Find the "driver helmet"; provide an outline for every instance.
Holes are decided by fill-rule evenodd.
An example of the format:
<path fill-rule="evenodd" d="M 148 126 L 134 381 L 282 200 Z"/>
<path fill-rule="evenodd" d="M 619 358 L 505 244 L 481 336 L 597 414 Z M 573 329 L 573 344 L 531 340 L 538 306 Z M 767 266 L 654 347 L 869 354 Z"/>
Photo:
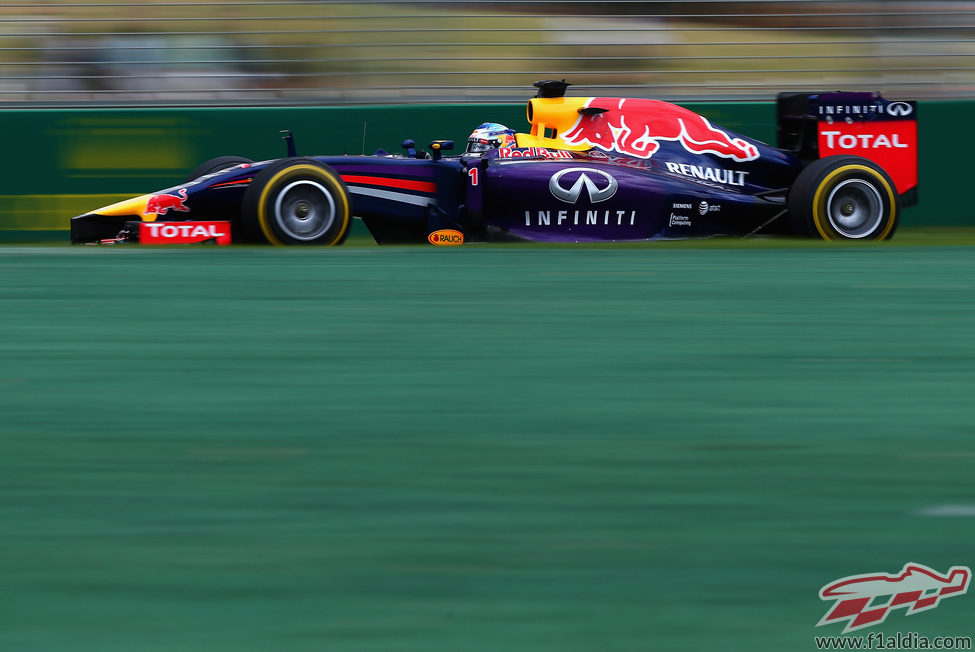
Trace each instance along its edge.
<path fill-rule="evenodd" d="M 475 129 L 468 139 L 468 144 L 466 150 L 466 154 L 482 154 L 490 149 L 515 146 L 515 131 L 499 123 L 488 122 L 482 124 Z"/>

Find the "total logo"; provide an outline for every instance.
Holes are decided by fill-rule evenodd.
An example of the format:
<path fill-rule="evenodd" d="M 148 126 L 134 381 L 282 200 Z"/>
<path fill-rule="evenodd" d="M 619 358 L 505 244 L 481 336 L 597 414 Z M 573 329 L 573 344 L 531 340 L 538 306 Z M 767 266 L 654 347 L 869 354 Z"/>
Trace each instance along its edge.
<path fill-rule="evenodd" d="M 428 234 L 428 241 L 432 244 L 438 246 L 458 246 L 463 244 L 464 240 L 464 235 L 459 231 L 451 229 L 443 229 Z"/>
<path fill-rule="evenodd" d="M 550 177 L 549 188 L 552 195 L 563 202 L 575 204 L 579 200 L 584 188 L 591 204 L 605 201 L 613 197 L 618 189 L 618 183 L 615 178 L 605 171 L 591 168 L 575 167 L 563 169 Z M 598 183 L 592 179 L 599 179 Z"/>
<path fill-rule="evenodd" d="M 889 120 L 848 124 L 835 124 L 832 129 L 824 129 L 821 122 L 817 140 L 820 158 L 837 154 L 862 156 L 880 165 L 890 176 L 894 182 L 899 193 L 903 193 L 917 185 L 917 149 L 918 137 L 916 120 Z"/>
<path fill-rule="evenodd" d="M 830 149 L 837 147 L 844 149 L 850 149 L 863 148 L 867 149 L 894 148 L 908 148 L 910 144 L 904 143 L 900 140 L 900 134 L 894 133 L 889 136 L 884 134 L 844 134 L 840 131 L 822 131 L 821 135 L 826 139 L 826 147 Z"/>
<path fill-rule="evenodd" d="M 211 240 L 220 245 L 227 245 L 231 243 L 231 235 L 230 222 L 224 221 L 198 221 L 196 222 L 140 222 L 139 227 L 139 243 L 144 244 L 192 244 Z"/>

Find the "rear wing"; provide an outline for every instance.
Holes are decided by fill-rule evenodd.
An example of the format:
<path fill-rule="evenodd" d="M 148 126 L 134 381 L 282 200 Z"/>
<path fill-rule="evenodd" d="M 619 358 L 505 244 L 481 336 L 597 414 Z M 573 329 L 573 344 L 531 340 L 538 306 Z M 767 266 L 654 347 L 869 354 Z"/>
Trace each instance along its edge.
<path fill-rule="evenodd" d="M 917 103 L 913 101 L 888 101 L 878 94 L 866 92 L 832 92 L 828 93 L 780 93 L 777 98 L 778 147 L 797 153 L 803 160 L 809 161 L 834 155 L 856 155 L 870 160 L 882 167 L 891 177 L 901 197 L 902 206 L 917 204 L 918 173 Z"/>

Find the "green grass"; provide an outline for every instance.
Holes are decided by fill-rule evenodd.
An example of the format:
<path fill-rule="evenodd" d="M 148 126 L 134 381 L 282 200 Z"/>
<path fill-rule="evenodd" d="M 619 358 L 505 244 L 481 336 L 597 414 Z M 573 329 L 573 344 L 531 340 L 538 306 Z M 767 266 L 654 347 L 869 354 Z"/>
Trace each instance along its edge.
<path fill-rule="evenodd" d="M 972 518 L 924 516 L 932 505 L 975 505 L 971 395 L 975 379 L 975 256 L 968 246 L 918 246 L 902 233 L 890 244 L 848 247 L 764 240 L 723 249 L 713 241 L 614 248 L 575 247 L 343 248 L 332 250 L 19 246 L 0 249 L 0 524 L 0 649 L 21 651 L 242 650 L 793 650 L 813 649 L 813 636 L 840 630 L 813 627 L 829 606 L 817 598 L 821 585 L 848 574 L 897 571 L 909 560 L 933 566 L 971 565 Z M 970 595 L 909 618 L 895 611 L 879 629 L 937 635 L 970 633 Z M 969 231 L 916 239 L 972 243 Z"/>

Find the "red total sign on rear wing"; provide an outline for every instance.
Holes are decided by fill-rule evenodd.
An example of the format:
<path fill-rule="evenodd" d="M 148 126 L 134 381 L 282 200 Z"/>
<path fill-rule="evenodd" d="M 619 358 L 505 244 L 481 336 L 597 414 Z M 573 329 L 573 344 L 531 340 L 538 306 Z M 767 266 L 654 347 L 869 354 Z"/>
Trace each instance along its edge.
<path fill-rule="evenodd" d="M 891 101 L 873 93 L 836 92 L 816 94 L 780 94 L 778 98 L 778 116 L 779 146 L 797 152 L 801 157 L 813 159 L 836 155 L 855 155 L 871 160 L 880 166 L 890 175 L 905 205 L 916 203 L 918 183 L 918 150 L 917 103 L 913 101 Z"/>

